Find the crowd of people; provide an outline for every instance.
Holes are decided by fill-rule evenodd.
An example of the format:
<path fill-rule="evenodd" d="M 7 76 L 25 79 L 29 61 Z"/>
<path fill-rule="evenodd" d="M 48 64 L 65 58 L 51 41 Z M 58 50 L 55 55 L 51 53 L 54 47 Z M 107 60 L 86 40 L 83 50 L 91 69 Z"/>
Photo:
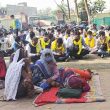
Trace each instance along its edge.
<path fill-rule="evenodd" d="M 69 25 L 62 26 L 57 26 L 45 29 L 43 28 L 37 28 L 33 29 L 33 27 L 28 27 L 30 28 L 26 31 L 27 30 L 22 30 L 16 29 L 16 31 L 12 31 L 6 35 L 8 36 L 3 39 L 4 42 L 6 40 L 7 49 L 1 49 L 0 54 L 0 65 L 3 65 L 0 74 L 0 78 L 1 80 L 5 80 L 5 84 L 4 99 L 7 100 L 16 100 L 16 98 L 18 98 L 26 96 L 32 97 L 34 94 L 42 92 L 54 86 L 55 87 L 65 87 L 72 88 L 74 89 L 79 88 L 84 92 L 91 90 L 87 82 L 91 79 L 93 73 L 89 70 L 80 70 L 72 68 L 62 68 L 58 69 L 56 61 L 57 62 L 66 62 L 71 60 L 72 59 L 82 59 L 85 55 L 90 54 L 95 54 L 103 58 L 109 56 L 110 54 L 110 26 L 106 27 L 106 28 L 102 26 L 98 30 L 96 24 L 93 24 L 92 26 L 87 29 L 85 29 L 82 27 L 77 26 L 73 27 Z M 10 62 L 6 72 L 6 66 L 2 55 L 10 57 Z"/>
<path fill-rule="evenodd" d="M 58 26 L 46 29 L 41 28 L 37 28 L 33 29 L 33 27 L 28 27 L 30 28 L 26 31 L 24 31 L 22 30 L 17 32 L 17 34 L 15 34 L 9 33 L 5 39 L 5 44 L 6 44 L 11 47 L 4 50 L 3 52 L 6 56 L 11 54 L 20 48 L 25 48 L 23 49 L 27 50 L 29 57 L 31 57 L 32 62 L 34 62 L 39 59 L 42 52 L 45 48 L 51 49 L 53 53 L 56 60 L 57 61 L 68 61 L 72 59 L 82 59 L 83 57 L 84 56 L 88 54 L 95 54 L 103 58 L 109 56 L 110 52 L 110 27 L 105 27 L 101 26 L 100 29 L 97 29 L 96 25 L 94 23 L 90 28 L 86 29 L 85 29 L 82 27 L 77 27 L 79 26 L 74 27 L 68 26 L 66 25 L 62 27 Z"/>

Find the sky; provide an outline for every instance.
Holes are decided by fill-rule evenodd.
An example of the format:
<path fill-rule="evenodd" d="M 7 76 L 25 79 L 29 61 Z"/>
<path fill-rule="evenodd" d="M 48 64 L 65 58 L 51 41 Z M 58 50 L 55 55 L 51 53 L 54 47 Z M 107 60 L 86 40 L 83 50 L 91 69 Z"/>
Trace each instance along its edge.
<path fill-rule="evenodd" d="M 37 7 L 38 10 L 43 9 L 50 7 L 50 8 L 55 9 L 57 7 L 54 1 L 58 1 L 56 2 L 59 3 L 62 1 L 60 0 L 0 0 L 0 6 L 6 6 L 8 4 L 16 5 L 18 3 L 23 2 L 27 2 L 28 6 Z M 110 10 L 110 5 L 109 7 L 110 3 L 110 0 L 105 0 L 106 2 L 106 6 L 107 10 Z M 70 0 L 70 6 L 73 7 L 74 7 L 74 5 L 73 0 Z M 67 0 L 65 0 L 65 1 L 66 1 Z"/>

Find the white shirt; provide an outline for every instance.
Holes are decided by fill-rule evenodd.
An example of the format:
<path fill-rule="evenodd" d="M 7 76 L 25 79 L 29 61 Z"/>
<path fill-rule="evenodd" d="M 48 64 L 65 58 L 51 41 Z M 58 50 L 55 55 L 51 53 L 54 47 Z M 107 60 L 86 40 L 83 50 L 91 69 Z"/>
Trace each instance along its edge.
<path fill-rule="evenodd" d="M 67 38 L 66 47 L 67 48 L 68 48 L 72 47 L 73 43 L 73 36 L 71 36 Z"/>
<path fill-rule="evenodd" d="M 31 53 L 31 49 L 29 44 L 27 44 L 26 47 L 27 52 L 30 57 L 32 56 L 36 56 L 38 54 L 36 53 L 37 54 Z M 40 43 L 38 43 L 39 47 L 40 48 L 41 48 Z"/>
<path fill-rule="evenodd" d="M 26 37 L 26 41 L 31 42 L 30 33 L 28 33 Z"/>

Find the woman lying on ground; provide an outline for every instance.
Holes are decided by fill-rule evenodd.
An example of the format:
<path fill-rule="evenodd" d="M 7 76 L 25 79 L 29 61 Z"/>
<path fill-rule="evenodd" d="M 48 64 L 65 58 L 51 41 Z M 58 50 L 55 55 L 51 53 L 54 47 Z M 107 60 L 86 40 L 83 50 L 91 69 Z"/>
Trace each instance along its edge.
<path fill-rule="evenodd" d="M 68 68 L 67 70 L 67 68 L 58 70 L 58 68 L 56 64 L 56 62 L 52 53 L 51 50 L 47 49 L 45 49 L 42 53 L 40 60 L 38 60 L 32 68 L 33 72 L 33 83 L 38 86 L 40 86 L 44 90 L 48 89 L 53 86 L 62 86 L 67 87 L 64 84 L 64 82 L 65 84 L 68 78 L 71 79 L 70 77 L 72 77 L 72 82 L 70 81 L 72 84 L 73 85 L 75 85 L 79 87 L 79 85 L 85 87 L 85 86 L 87 87 L 88 86 L 87 90 L 83 90 L 85 91 L 88 91 L 90 89 L 89 85 L 86 84 L 86 81 L 89 80 L 90 80 L 91 76 L 91 72 L 90 72 L 87 70 L 80 70 L 72 68 Z M 79 75 L 78 77 L 76 74 L 77 72 Z"/>
<path fill-rule="evenodd" d="M 25 97 L 23 96 L 33 97 L 33 95 L 38 91 L 36 90 L 35 90 L 32 82 L 32 78 L 30 69 L 29 64 L 29 58 L 28 60 L 27 55 L 24 49 L 18 49 L 15 53 L 14 57 L 13 57 L 11 62 L 8 68 L 5 79 L 5 89 L 4 93 L 5 97 L 5 100 L 16 100 L 16 98 Z"/>
<path fill-rule="evenodd" d="M 82 89 L 83 92 L 88 92 L 90 90 L 90 86 L 89 86 L 88 82 L 91 78 L 92 77 L 91 74 L 92 72 L 88 70 L 82 70 L 71 68 L 67 68 L 63 69 L 60 69 L 60 82 L 63 82 L 61 84 L 63 88 L 67 88 L 78 89 Z"/>

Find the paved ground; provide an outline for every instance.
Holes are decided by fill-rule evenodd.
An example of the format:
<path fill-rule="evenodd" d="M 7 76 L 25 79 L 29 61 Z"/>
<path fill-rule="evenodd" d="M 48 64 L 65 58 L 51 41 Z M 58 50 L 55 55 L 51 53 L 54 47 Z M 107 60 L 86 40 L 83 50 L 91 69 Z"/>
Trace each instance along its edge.
<path fill-rule="evenodd" d="M 109 86 L 110 80 L 110 58 L 100 59 L 102 58 L 96 59 L 96 57 L 95 56 L 91 57 L 89 56 L 85 58 L 85 60 L 69 62 L 63 63 L 58 63 L 59 67 L 64 67 L 66 66 L 71 67 L 75 67 L 83 69 L 89 68 L 93 70 L 95 71 L 93 72 L 98 72 L 100 75 L 101 83 L 103 92 L 106 99 L 106 102 L 92 103 L 85 103 L 69 104 L 51 104 L 40 107 L 34 107 L 34 105 L 32 105 L 32 103 L 34 99 L 35 98 L 31 99 L 21 99 L 14 102 L 4 102 L 0 101 L 0 110 L 110 110 L 110 84 Z M 4 90 L 0 90 L 0 96 L 2 95 L 3 91 Z"/>

